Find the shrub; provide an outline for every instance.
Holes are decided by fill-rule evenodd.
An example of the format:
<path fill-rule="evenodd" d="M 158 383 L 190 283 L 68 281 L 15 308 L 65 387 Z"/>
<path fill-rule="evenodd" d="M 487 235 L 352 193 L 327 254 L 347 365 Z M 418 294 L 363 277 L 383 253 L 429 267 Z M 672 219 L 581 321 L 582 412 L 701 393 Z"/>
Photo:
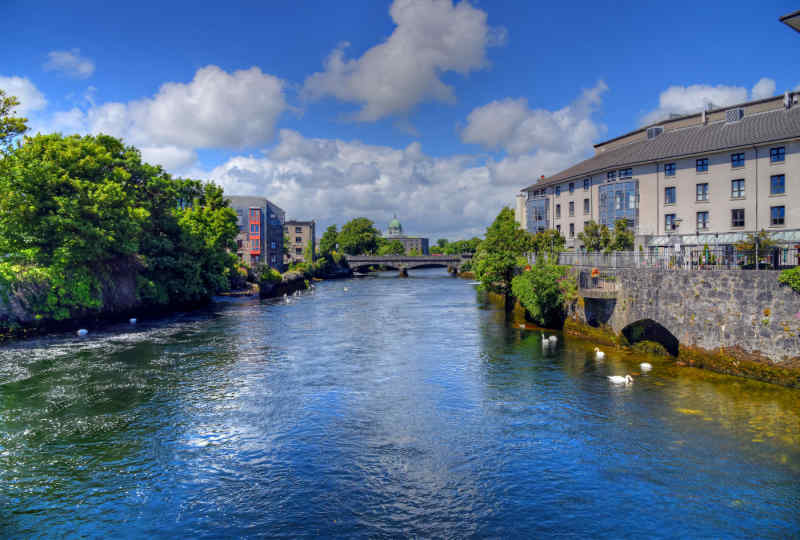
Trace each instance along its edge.
<path fill-rule="evenodd" d="M 794 267 L 794 268 L 783 270 L 779 276 L 778 281 L 783 284 L 787 285 L 791 288 L 796 292 L 800 292 L 800 267 Z"/>
<path fill-rule="evenodd" d="M 573 299 L 577 293 L 577 285 L 574 277 L 569 272 L 569 268 L 548 263 L 534 265 L 530 271 L 526 271 L 513 278 L 511 287 L 513 295 L 521 302 L 534 322 L 542 326 L 549 326 L 560 323 L 563 319 L 565 304 Z"/>

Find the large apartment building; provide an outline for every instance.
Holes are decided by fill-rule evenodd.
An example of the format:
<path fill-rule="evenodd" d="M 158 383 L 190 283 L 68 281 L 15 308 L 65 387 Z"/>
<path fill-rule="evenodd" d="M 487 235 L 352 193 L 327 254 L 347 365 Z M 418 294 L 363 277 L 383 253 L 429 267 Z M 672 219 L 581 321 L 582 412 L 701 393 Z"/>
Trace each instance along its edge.
<path fill-rule="evenodd" d="M 241 260 L 251 267 L 262 262 L 279 271 L 283 271 L 283 225 L 285 218 L 285 212 L 279 207 L 265 198 L 244 196 L 228 196 L 229 204 L 237 212 L 239 231 L 237 238 L 237 254 Z"/>
<path fill-rule="evenodd" d="M 800 243 L 800 92 L 788 92 L 784 95 L 723 108 L 708 107 L 700 113 L 670 118 L 595 145 L 595 156 L 523 189 L 524 209 L 518 201 L 516 214 L 530 233 L 550 228 L 559 230 L 567 240 L 567 249 L 584 249 L 577 236 L 590 220 L 613 227 L 616 220 L 625 218 L 636 234 L 636 244 L 650 251 L 705 245 L 730 246 L 756 231 L 765 230 L 779 243 L 789 248 Z"/>
<path fill-rule="evenodd" d="M 305 262 L 305 256 L 306 248 L 310 248 L 310 253 L 313 259 L 316 247 L 315 242 L 315 221 L 300 221 L 293 220 L 284 222 L 284 235 L 288 239 L 287 250 L 283 261 L 286 265 L 301 262 Z"/>

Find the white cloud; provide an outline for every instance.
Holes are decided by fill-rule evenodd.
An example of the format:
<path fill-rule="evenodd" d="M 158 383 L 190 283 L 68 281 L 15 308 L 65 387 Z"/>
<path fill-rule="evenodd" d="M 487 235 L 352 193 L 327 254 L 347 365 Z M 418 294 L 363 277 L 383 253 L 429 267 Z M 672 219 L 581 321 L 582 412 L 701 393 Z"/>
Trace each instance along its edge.
<path fill-rule="evenodd" d="M 349 59 L 345 57 L 346 42 L 336 48 L 325 61 L 325 71 L 310 75 L 305 81 L 304 95 L 312 100 L 331 95 L 343 101 L 361 104 L 363 108 L 353 117 L 359 121 L 374 121 L 390 115 L 407 113 L 422 101 L 431 100 L 450 103 L 455 100 L 453 89 L 441 80 L 441 74 L 452 71 L 463 75 L 487 67 L 486 51 L 488 47 L 499 44 L 505 39 L 505 31 L 488 26 L 486 13 L 473 7 L 466 0 L 454 5 L 451 0 L 395 0 L 390 9 L 390 14 L 397 26 L 386 41 L 367 50 L 359 59 Z"/>
<path fill-rule="evenodd" d="M 141 147 L 144 156 L 174 171 L 188 167 L 196 160 L 195 148 L 227 148 L 238 149 L 263 145 L 274 139 L 276 122 L 281 113 L 288 108 L 284 96 L 284 81 L 263 72 L 257 67 L 228 73 L 214 65 L 199 69 L 190 83 L 166 82 L 153 97 L 124 103 L 110 102 L 90 106 L 86 111 L 77 108 L 56 112 L 36 124 L 44 131 L 60 131 L 64 133 L 104 133 L 123 138 L 125 142 Z"/>
<path fill-rule="evenodd" d="M 94 73 L 95 65 L 93 61 L 80 55 L 80 50 L 76 48 L 66 51 L 52 51 L 48 53 L 48 59 L 42 67 L 47 71 L 56 71 L 72 77 L 83 79 L 90 77 Z"/>
<path fill-rule="evenodd" d="M 764 77 L 755 84 L 749 94 L 745 87 L 735 86 L 698 84 L 687 86 L 671 86 L 659 95 L 659 107 L 645 115 L 642 120 L 642 124 L 649 124 L 669 117 L 670 114 L 677 114 L 681 115 L 695 113 L 702 110 L 709 102 L 716 108 L 729 106 L 748 101 L 748 99 L 760 99 L 774 95 L 776 84 L 774 80 Z"/>
<path fill-rule="evenodd" d="M 762 99 L 771 97 L 775 95 L 776 87 L 776 82 L 772 79 L 764 77 L 759 80 L 753 87 L 751 91 L 751 98 L 754 100 Z"/>
<path fill-rule="evenodd" d="M 44 96 L 29 79 L 21 77 L 15 76 L 8 77 L 0 76 L 0 89 L 4 90 L 7 96 L 14 96 L 19 100 L 20 105 L 16 107 L 16 114 L 23 116 L 31 112 L 41 110 L 47 105 L 47 101 Z"/>
<path fill-rule="evenodd" d="M 605 131 L 605 127 L 594 120 L 593 115 L 602 102 L 602 95 L 609 88 L 601 80 L 592 88 L 583 91 L 574 102 L 558 110 L 530 109 L 525 98 L 496 101 L 475 109 L 468 115 L 466 127 L 460 132 L 463 142 L 479 144 L 490 150 L 503 149 L 508 155 L 499 161 L 490 160 L 488 164 L 494 182 L 498 184 L 524 186 L 532 182 L 542 174 L 549 175 L 573 164 L 592 154 L 592 145 Z"/>
<path fill-rule="evenodd" d="M 428 235 L 433 238 L 444 236 L 457 238 L 482 234 L 503 205 L 512 204 L 515 189 L 500 189 L 494 182 L 489 168 L 471 156 L 436 158 L 425 155 L 419 143 L 415 142 L 403 149 L 369 145 L 356 141 L 307 138 L 292 130 L 281 130 L 278 144 L 262 156 L 237 156 L 203 175 L 220 183 L 228 193 L 266 196 L 286 210 L 288 218 L 315 218 L 322 228 L 332 223 L 340 224 L 354 217 L 365 216 L 374 220 L 379 228 L 385 228 L 393 213 L 397 213 L 409 233 Z"/>

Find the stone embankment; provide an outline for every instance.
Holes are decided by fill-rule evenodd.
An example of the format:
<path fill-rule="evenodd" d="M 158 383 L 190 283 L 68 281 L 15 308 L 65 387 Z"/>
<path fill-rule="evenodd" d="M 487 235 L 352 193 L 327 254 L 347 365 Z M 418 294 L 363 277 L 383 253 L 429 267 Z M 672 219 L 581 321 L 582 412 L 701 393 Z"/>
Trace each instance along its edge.
<path fill-rule="evenodd" d="M 580 326 L 606 331 L 615 342 L 634 343 L 641 340 L 657 341 L 686 364 L 800 388 L 800 294 L 778 283 L 778 271 L 717 270 L 697 271 L 667 271 L 643 269 L 615 271 L 617 283 L 615 298 L 580 298 L 570 311 L 569 328 L 580 332 Z"/>

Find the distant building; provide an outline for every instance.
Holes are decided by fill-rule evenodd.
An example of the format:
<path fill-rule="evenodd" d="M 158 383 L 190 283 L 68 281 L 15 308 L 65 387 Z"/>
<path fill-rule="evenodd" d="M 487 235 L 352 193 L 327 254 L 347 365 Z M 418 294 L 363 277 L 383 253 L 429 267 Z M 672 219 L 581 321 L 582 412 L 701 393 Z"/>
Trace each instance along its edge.
<path fill-rule="evenodd" d="M 406 254 L 413 252 L 425 255 L 429 255 L 429 239 L 422 237 L 404 235 L 402 226 L 395 215 L 393 220 L 389 224 L 388 230 L 385 237 L 389 242 L 397 240 L 403 244 Z"/>
<path fill-rule="evenodd" d="M 288 239 L 288 251 L 284 257 L 284 264 L 291 264 L 301 262 L 305 262 L 305 254 L 306 248 L 310 248 L 312 259 L 315 255 L 315 221 L 300 221 L 293 220 L 284 222 L 284 234 Z"/>
<path fill-rule="evenodd" d="M 244 196 L 227 196 L 232 208 L 237 212 L 239 231 L 237 238 L 237 254 L 244 263 L 251 267 L 257 264 L 263 263 L 280 271 L 284 269 L 283 260 L 283 225 L 285 218 L 285 213 L 282 209 L 265 198 Z"/>
<path fill-rule="evenodd" d="M 527 225 L 527 207 L 526 209 L 527 196 L 523 193 L 516 194 L 515 220 L 521 229 L 526 229 Z"/>

